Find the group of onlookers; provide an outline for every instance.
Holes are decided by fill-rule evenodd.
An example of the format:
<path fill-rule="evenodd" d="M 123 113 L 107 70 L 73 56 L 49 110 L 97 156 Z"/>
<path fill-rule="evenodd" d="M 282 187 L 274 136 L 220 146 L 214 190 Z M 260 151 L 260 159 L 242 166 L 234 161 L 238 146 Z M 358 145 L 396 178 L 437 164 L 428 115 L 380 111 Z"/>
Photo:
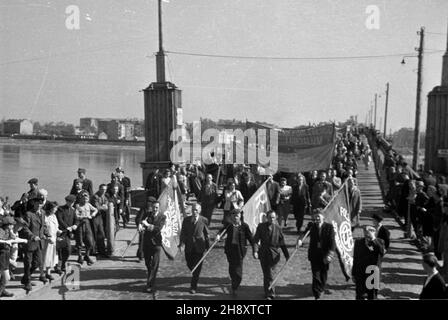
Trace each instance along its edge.
<path fill-rule="evenodd" d="M 94 193 L 92 181 L 86 177 L 86 170 L 81 167 L 78 171 L 78 177 L 74 180 L 69 193 L 65 198 L 65 205 L 60 205 L 54 201 L 49 200 L 48 191 L 40 187 L 38 179 L 34 177 L 28 181 L 30 189 L 11 205 L 5 199 L 0 198 L 0 260 L 1 281 L 0 296 L 12 296 L 5 288 L 7 282 L 11 279 L 15 279 L 14 273 L 17 267 L 17 261 L 23 260 L 24 272 L 21 282 L 24 286 L 26 291 L 31 291 L 34 284 L 30 279 L 35 270 L 39 270 L 39 280 L 45 283 L 54 279 L 52 272 L 60 274 L 66 271 L 66 263 L 73 251 L 78 254 L 78 263 L 92 265 L 91 255 L 108 258 L 114 253 L 114 237 L 119 228 L 119 222 L 121 218 L 124 228 L 129 221 L 130 209 L 130 179 L 124 175 L 123 169 L 119 167 L 112 174 L 110 184 L 100 184 L 98 192 Z M 72 249 L 71 240 L 75 240 L 76 246 Z"/>

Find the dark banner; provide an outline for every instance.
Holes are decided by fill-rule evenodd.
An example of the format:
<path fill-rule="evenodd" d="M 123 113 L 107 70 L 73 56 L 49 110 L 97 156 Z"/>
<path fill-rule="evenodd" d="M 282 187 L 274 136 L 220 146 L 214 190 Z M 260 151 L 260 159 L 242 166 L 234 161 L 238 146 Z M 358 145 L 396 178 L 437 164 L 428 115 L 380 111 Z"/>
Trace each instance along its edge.
<path fill-rule="evenodd" d="M 351 276 L 351 272 L 353 264 L 353 254 L 354 242 L 351 227 L 351 221 L 349 209 L 349 205 L 348 188 L 345 182 L 324 211 L 325 221 L 333 225 L 335 233 L 335 239 L 337 251 L 341 268 L 346 279 L 349 280 Z"/>

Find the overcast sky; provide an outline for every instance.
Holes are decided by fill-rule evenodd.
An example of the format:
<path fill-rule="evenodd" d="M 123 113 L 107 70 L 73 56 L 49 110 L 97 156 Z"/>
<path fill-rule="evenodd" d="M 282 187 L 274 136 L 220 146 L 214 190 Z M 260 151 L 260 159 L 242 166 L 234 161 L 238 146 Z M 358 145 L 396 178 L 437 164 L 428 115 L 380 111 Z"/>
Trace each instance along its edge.
<path fill-rule="evenodd" d="M 448 0 L 368 0 L 170 0 L 164 3 L 164 46 L 167 51 L 251 57 L 329 57 L 397 55 L 383 58 L 335 60 L 296 60 L 216 58 L 168 54 L 167 78 L 181 88 L 185 122 L 204 118 L 230 118 L 266 121 L 286 127 L 328 120 L 344 121 L 352 114 L 363 122 L 376 92 L 384 93 L 386 83 L 390 81 L 390 101 L 389 126 L 394 130 L 404 127 L 413 127 L 415 119 L 416 79 L 417 58 L 408 58 L 405 66 L 400 64 L 402 53 L 415 54 L 414 48 L 418 45 L 417 29 L 426 26 L 426 50 L 445 50 L 448 18 Z M 29 118 L 40 121 L 64 121 L 79 124 L 79 117 L 143 117 L 143 94 L 139 91 L 155 80 L 155 60 L 152 56 L 157 50 L 157 0 L 46 0 L 1 0 L 0 5 L 0 72 L 1 76 L 0 118 Z M 426 94 L 441 81 L 442 52 L 424 54 L 422 129 L 426 127 Z M 67 30 L 65 8 L 70 5 L 78 5 L 81 15 L 80 30 Z M 370 30 L 366 27 L 367 5 L 376 5 L 380 11 L 380 30 Z M 384 118 L 384 95 L 379 99 L 377 123 Z"/>

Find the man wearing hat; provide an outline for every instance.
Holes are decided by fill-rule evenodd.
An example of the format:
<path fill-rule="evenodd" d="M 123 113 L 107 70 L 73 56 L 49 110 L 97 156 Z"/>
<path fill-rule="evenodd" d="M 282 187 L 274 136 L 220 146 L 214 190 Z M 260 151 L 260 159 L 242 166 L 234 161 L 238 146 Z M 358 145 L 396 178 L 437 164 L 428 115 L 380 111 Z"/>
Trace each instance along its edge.
<path fill-rule="evenodd" d="M 381 261 L 384 254 L 384 241 L 376 237 L 376 229 L 372 226 L 364 226 L 364 238 L 355 240 L 354 247 L 353 262 L 352 273 L 353 279 L 356 285 L 356 300 L 364 300 L 364 296 L 367 294 L 367 300 L 373 300 L 377 299 L 377 295 L 380 283 Z M 373 281 L 378 282 L 372 284 L 374 288 L 368 288 L 366 283 L 370 283 L 368 277 L 372 277 L 372 272 L 378 272 L 378 277 L 373 276 Z M 377 267 L 372 270 L 368 269 L 372 266 Z"/>
<path fill-rule="evenodd" d="M 82 190 L 83 190 L 87 191 L 90 197 L 93 196 L 93 185 L 92 181 L 86 178 L 86 169 L 83 168 L 79 168 L 77 172 L 78 172 L 78 178 L 74 179 L 70 194 L 78 195 L 79 191 L 77 191 L 76 184 L 79 183 L 79 179 L 80 180 L 82 184 Z"/>
<path fill-rule="evenodd" d="M 149 196 L 146 202 L 146 206 L 141 208 L 140 209 L 135 219 L 135 221 L 137 228 L 138 228 L 144 218 L 151 215 L 153 210 L 153 204 L 158 201 L 155 197 L 151 196 Z M 139 232 L 138 248 L 137 253 L 136 255 L 140 262 L 143 260 L 143 232 Z"/>
<path fill-rule="evenodd" d="M 438 271 L 437 268 L 441 268 L 436 257 L 433 253 L 428 253 L 423 255 L 423 259 L 422 264 L 424 269 L 427 274 L 423 287 L 422 291 L 419 298 L 420 300 L 435 299 L 448 299 L 446 284 L 443 278 Z"/>
<path fill-rule="evenodd" d="M 372 217 L 374 226 L 376 230 L 376 237 L 383 240 L 386 253 L 389 248 L 390 242 L 390 233 L 388 229 L 382 224 L 383 218 L 380 214 L 376 213 L 374 213 Z"/>
<path fill-rule="evenodd" d="M 55 268 L 56 272 L 66 272 L 66 263 L 71 253 L 71 239 L 79 224 L 76 220 L 76 216 L 74 206 L 76 199 L 75 195 L 69 195 L 65 197 L 66 204 L 59 207 L 56 213 L 57 221 L 58 219 L 59 228 L 62 232 L 58 239 L 57 248 L 59 258 L 59 262 L 57 268 Z"/>

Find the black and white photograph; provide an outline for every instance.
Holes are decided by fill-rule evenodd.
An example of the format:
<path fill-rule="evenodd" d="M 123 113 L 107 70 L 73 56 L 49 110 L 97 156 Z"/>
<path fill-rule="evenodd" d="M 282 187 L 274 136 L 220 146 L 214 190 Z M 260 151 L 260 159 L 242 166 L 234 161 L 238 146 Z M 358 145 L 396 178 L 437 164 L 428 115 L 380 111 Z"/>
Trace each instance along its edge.
<path fill-rule="evenodd" d="M 448 0 L 4 0 L 0 0 L 0 301 L 158 300 L 152 307 L 171 300 L 167 314 L 178 317 L 214 318 L 246 316 L 269 319 L 280 310 L 279 302 L 290 299 L 317 306 L 323 301 L 394 300 L 448 300 Z"/>

